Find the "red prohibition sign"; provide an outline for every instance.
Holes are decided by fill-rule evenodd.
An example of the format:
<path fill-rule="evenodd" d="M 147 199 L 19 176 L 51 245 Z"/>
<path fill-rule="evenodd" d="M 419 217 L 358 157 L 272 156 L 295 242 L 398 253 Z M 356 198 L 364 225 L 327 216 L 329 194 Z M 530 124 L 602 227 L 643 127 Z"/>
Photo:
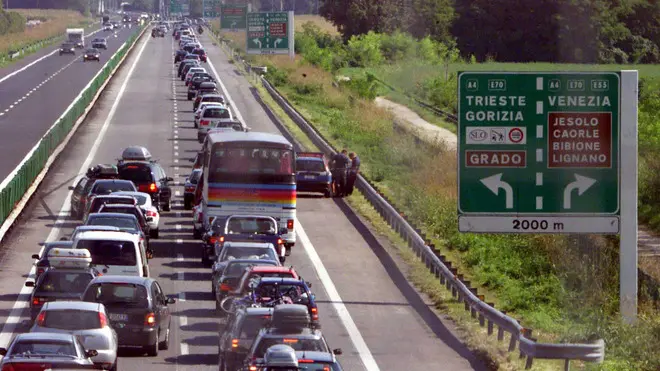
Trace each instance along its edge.
<path fill-rule="evenodd" d="M 524 138 L 523 132 L 520 128 L 514 128 L 509 131 L 509 132 L 508 136 L 510 141 L 514 143 L 520 143 Z"/>

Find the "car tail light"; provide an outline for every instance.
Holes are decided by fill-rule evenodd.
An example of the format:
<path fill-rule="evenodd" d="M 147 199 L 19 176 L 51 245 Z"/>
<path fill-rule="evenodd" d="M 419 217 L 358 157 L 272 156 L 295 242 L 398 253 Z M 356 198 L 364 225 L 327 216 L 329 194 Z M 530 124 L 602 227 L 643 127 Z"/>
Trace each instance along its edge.
<path fill-rule="evenodd" d="M 39 326 L 43 326 L 44 323 L 46 318 L 46 311 L 43 311 L 39 313 L 37 318 L 36 321 L 37 325 Z"/>
<path fill-rule="evenodd" d="M 12 364 L 5 364 L 4 366 L 3 364 L 2 371 L 15 371 L 13 367 L 12 368 Z"/>
<path fill-rule="evenodd" d="M 294 229 L 294 221 L 293 219 L 289 219 L 287 222 L 287 228 L 290 232 L 291 231 Z"/>
<path fill-rule="evenodd" d="M 105 328 L 108 324 L 108 320 L 105 314 L 100 312 L 98 314 L 100 324 L 100 328 Z"/>
<path fill-rule="evenodd" d="M 150 192 L 154 192 L 154 193 L 158 191 L 158 187 L 157 187 L 156 183 L 151 183 L 149 186 L 149 190 Z"/>
<path fill-rule="evenodd" d="M 10 363 L 2 366 L 2 371 L 24 371 L 28 370 L 33 371 L 47 370 L 52 368 L 52 364 L 39 363 L 29 362 L 24 362 L 20 363 Z"/>
<path fill-rule="evenodd" d="M 280 238 L 278 238 L 277 243 L 278 245 L 282 245 L 283 244 L 283 240 Z"/>
<path fill-rule="evenodd" d="M 312 316 L 312 320 L 319 320 L 318 311 L 317 307 L 312 307 L 311 310 Z"/>
<path fill-rule="evenodd" d="M 38 276 L 44 273 L 45 271 L 45 269 L 43 268 L 38 268 L 37 271 L 37 276 Z"/>
<path fill-rule="evenodd" d="M 314 361 L 313 360 L 305 359 L 299 359 L 298 362 L 301 363 L 314 363 Z"/>
<path fill-rule="evenodd" d="M 237 348 L 239 344 L 239 339 L 232 339 L 232 348 Z"/>
<path fill-rule="evenodd" d="M 47 300 L 46 298 L 38 297 L 34 297 L 32 301 L 32 304 L 36 306 L 40 305 L 44 305 L 42 304 L 48 301 Z"/>
<path fill-rule="evenodd" d="M 146 212 L 146 216 L 149 217 L 156 217 L 157 215 L 158 214 L 154 211 L 149 210 L 147 211 Z"/>
<path fill-rule="evenodd" d="M 156 318 L 155 313 L 151 312 L 152 313 L 148 313 L 145 317 L 145 323 L 144 321 L 145 326 L 151 327 L 155 326 L 156 322 Z"/>
<path fill-rule="evenodd" d="M 215 244 L 218 240 L 218 238 L 214 236 L 211 236 L 209 239 L 209 243 L 211 244 Z"/>
<path fill-rule="evenodd" d="M 256 371 L 258 370 L 256 366 L 250 366 L 249 369 L 249 371 Z"/>
<path fill-rule="evenodd" d="M 205 120 L 201 120 L 200 123 L 201 126 L 208 126 L 210 122 L 211 121 Z"/>
<path fill-rule="evenodd" d="M 195 190 L 195 186 L 189 186 L 185 187 L 185 192 L 193 192 Z"/>
<path fill-rule="evenodd" d="M 231 286 L 229 284 L 223 283 L 220 286 L 220 290 L 223 291 L 229 291 L 231 290 Z"/>

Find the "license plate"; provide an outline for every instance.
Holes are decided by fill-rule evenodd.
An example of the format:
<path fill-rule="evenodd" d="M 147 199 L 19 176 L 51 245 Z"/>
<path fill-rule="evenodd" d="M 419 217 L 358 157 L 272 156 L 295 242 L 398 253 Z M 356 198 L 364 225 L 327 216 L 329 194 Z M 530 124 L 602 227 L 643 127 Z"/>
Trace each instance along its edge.
<path fill-rule="evenodd" d="M 128 321 L 128 316 L 127 314 L 115 313 L 110 313 L 109 316 L 110 320 L 115 321 Z"/>
<path fill-rule="evenodd" d="M 305 174 L 304 179 L 312 180 L 316 179 L 316 176 L 312 175 L 306 175 Z"/>

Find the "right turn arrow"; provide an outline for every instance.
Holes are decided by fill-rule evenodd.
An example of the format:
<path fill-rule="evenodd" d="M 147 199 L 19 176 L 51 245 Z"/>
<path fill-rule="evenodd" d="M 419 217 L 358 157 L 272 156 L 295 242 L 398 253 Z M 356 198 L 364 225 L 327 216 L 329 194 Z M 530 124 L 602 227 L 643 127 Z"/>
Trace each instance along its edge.
<path fill-rule="evenodd" d="M 578 190 L 578 196 L 580 196 L 592 186 L 596 183 L 596 180 L 588 177 L 582 176 L 578 174 L 573 174 L 576 180 L 570 183 L 565 187 L 564 194 L 563 206 L 566 210 L 571 208 L 571 199 L 572 191 L 576 189 Z"/>
<path fill-rule="evenodd" d="M 503 174 L 499 173 L 479 180 L 492 192 L 496 195 L 500 194 L 499 193 L 499 188 L 504 189 L 505 193 L 505 206 L 508 210 L 513 208 L 513 190 L 510 184 L 501 180 Z"/>

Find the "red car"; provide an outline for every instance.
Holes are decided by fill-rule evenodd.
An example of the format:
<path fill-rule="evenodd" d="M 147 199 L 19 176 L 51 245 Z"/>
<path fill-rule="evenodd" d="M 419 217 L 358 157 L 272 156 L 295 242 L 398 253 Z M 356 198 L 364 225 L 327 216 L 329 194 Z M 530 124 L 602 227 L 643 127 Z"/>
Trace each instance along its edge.
<path fill-rule="evenodd" d="M 244 272 L 235 287 L 231 295 L 244 295 L 248 288 L 248 284 L 252 278 L 257 276 L 262 277 L 269 277 L 288 278 L 301 279 L 293 267 L 275 266 L 263 266 L 255 265 Z"/>
<path fill-rule="evenodd" d="M 197 48 L 192 51 L 192 54 L 197 54 L 202 62 L 207 62 L 207 56 L 205 50 L 201 48 Z"/>

